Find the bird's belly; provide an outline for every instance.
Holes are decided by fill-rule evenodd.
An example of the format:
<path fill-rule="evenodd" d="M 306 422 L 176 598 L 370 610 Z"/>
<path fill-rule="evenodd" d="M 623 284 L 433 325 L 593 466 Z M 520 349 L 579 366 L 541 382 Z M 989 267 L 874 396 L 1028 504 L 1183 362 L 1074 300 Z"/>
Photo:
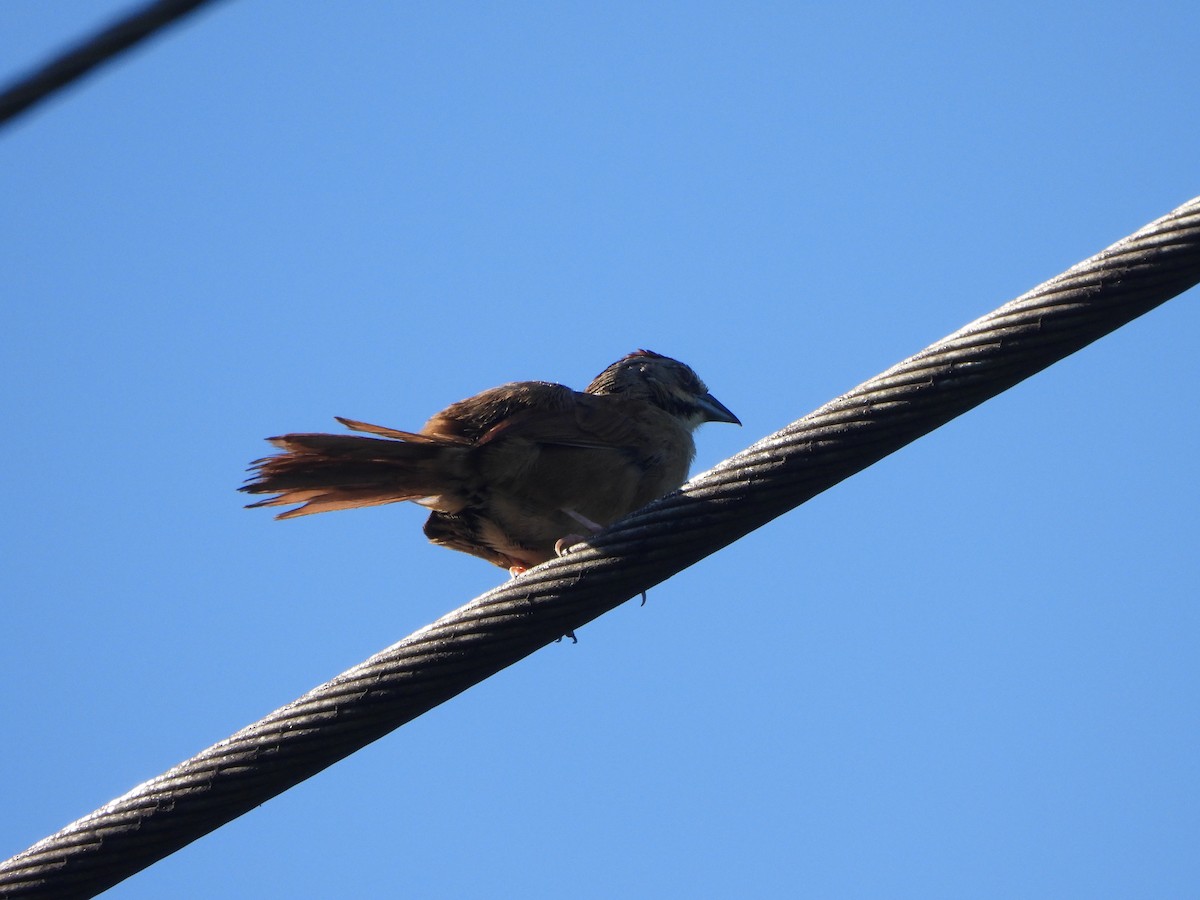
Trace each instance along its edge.
<path fill-rule="evenodd" d="M 501 552 L 535 562 L 553 558 L 555 542 L 570 534 L 588 536 L 587 521 L 603 527 L 675 488 L 685 480 L 689 458 L 686 454 L 669 466 L 660 460 L 651 465 L 623 450 L 544 446 L 531 453 L 529 446 L 511 454 L 495 454 L 482 474 L 489 489 L 486 499 L 486 542 Z"/>

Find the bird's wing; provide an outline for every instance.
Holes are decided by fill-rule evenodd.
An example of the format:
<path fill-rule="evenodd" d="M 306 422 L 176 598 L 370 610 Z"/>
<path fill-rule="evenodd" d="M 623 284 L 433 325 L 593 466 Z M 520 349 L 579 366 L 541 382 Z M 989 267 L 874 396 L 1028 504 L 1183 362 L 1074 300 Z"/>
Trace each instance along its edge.
<path fill-rule="evenodd" d="M 430 419 L 422 430 L 423 434 L 437 438 L 449 438 L 471 442 L 478 441 L 509 419 L 520 414 L 536 411 L 552 415 L 572 408 L 577 393 L 564 385 L 544 382 L 516 382 L 487 390 L 450 406 Z"/>
<path fill-rule="evenodd" d="M 494 425 L 479 439 L 478 445 L 517 438 L 543 445 L 591 449 L 626 450 L 640 446 L 638 423 L 627 414 L 624 403 L 612 397 L 588 395 L 571 391 L 569 397 L 564 396 L 552 407 L 525 408 Z"/>

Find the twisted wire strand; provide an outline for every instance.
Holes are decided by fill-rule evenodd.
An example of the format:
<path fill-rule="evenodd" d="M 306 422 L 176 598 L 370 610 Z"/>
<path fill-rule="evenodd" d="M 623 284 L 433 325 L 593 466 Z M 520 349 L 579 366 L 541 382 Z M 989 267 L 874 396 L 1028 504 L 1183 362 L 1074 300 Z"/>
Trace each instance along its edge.
<path fill-rule="evenodd" d="M 568 632 L 575 629 L 1009 387 L 1200 282 L 1200 201 L 1198 197 L 1107 249 L 920 352 L 690 481 L 680 490 L 619 521 L 572 552 L 488 592 L 287 705 L 0 864 L 0 897 L 90 897 L 296 784 Z"/>
<path fill-rule="evenodd" d="M 109 25 L 0 92 L 0 126 L 21 113 L 141 41 L 211 0 L 157 0 L 144 6 Z"/>

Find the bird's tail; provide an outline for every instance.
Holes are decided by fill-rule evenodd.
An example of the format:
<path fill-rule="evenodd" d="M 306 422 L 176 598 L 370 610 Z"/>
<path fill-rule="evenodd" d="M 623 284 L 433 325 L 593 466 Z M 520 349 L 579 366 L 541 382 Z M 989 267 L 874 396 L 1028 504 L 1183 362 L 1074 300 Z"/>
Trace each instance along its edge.
<path fill-rule="evenodd" d="M 250 494 L 276 494 L 247 506 L 256 507 L 304 504 L 276 516 L 281 519 L 335 510 L 413 500 L 453 512 L 457 487 L 461 487 L 468 446 L 454 439 L 395 430 L 339 418 L 349 428 L 382 436 L 370 437 L 316 433 L 290 434 L 267 439 L 283 452 L 253 462 L 249 482 L 239 489 Z"/>

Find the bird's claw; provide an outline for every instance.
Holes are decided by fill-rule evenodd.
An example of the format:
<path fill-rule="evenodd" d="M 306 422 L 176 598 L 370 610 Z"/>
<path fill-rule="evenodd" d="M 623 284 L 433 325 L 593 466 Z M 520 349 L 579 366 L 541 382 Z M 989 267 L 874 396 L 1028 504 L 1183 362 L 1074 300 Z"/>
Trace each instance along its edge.
<path fill-rule="evenodd" d="M 576 534 L 569 534 L 555 542 L 554 548 L 556 555 L 561 558 L 569 555 L 575 547 L 582 544 L 585 540 L 584 536 Z"/>

